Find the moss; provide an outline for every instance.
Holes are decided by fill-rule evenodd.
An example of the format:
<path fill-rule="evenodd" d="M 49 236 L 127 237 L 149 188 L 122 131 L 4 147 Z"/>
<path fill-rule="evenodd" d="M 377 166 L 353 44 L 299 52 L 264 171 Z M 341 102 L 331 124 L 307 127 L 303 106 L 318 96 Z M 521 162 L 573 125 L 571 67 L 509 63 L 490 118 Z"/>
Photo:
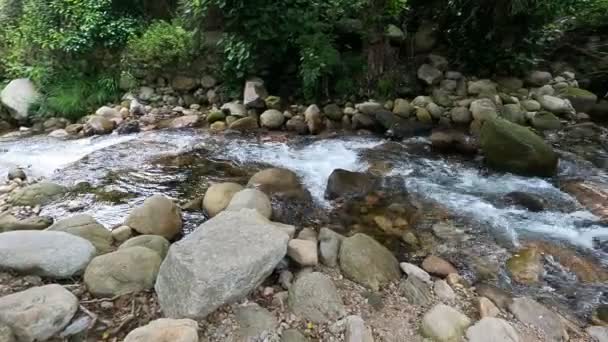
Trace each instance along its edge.
<path fill-rule="evenodd" d="M 596 95 L 589 91 L 581 88 L 573 87 L 568 87 L 561 91 L 561 95 L 563 96 L 572 97 L 581 97 L 596 98 Z"/>

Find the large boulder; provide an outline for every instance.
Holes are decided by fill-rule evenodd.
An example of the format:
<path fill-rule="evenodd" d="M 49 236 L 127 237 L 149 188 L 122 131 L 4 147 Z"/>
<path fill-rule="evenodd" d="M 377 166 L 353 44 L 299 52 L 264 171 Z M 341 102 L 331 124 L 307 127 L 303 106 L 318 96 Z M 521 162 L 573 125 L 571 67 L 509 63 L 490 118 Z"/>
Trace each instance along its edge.
<path fill-rule="evenodd" d="M 467 329 L 466 334 L 469 342 L 486 342 L 491 335 L 491 337 L 493 342 L 519 342 L 520 340 L 518 333 L 508 322 L 502 319 L 490 317 L 486 317 Z"/>
<path fill-rule="evenodd" d="M 265 107 L 265 98 L 269 96 L 264 85 L 264 81 L 258 78 L 254 78 L 247 81 L 246 82 L 244 90 L 244 97 L 243 101 L 244 105 L 248 108 L 255 108 L 259 109 Z"/>
<path fill-rule="evenodd" d="M 40 182 L 14 191 L 13 191 L 8 199 L 10 203 L 17 206 L 29 206 L 33 207 L 39 205 L 45 205 L 49 203 L 57 197 L 67 192 L 67 188 L 60 185 L 48 182 Z"/>
<path fill-rule="evenodd" d="M 541 131 L 553 130 L 557 130 L 561 128 L 561 122 L 559 118 L 552 113 L 548 112 L 539 112 L 535 113 L 531 120 L 531 123 L 534 128 Z"/>
<path fill-rule="evenodd" d="M 48 277 L 57 278 L 68 278 L 80 274 L 96 254 L 96 249 L 90 242 L 80 237 L 62 232 L 38 231 L 15 231 L 0 234 L 0 268 Z"/>
<path fill-rule="evenodd" d="M 226 182 L 228 183 L 221 183 L 215 184 L 209 187 L 205 194 L 203 201 L 203 207 L 207 214 L 211 217 L 215 216 L 225 209 L 229 204 L 235 194 L 240 191 L 243 190 L 243 186 L 236 183 Z"/>
<path fill-rule="evenodd" d="M 354 172 L 341 169 L 335 169 L 329 177 L 325 192 L 325 198 L 332 200 L 339 198 L 344 198 L 364 196 L 372 191 L 377 184 L 377 180 L 368 174 L 360 172 Z"/>
<path fill-rule="evenodd" d="M 331 279 L 322 273 L 314 272 L 304 274 L 298 277 L 289 290 L 289 307 L 295 314 L 307 320 L 317 323 L 332 322 L 345 315 L 345 307 Z"/>
<path fill-rule="evenodd" d="M 568 99 L 577 112 L 589 113 L 594 107 L 598 101 L 598 97 L 593 93 L 589 91 L 579 88 L 573 87 L 568 87 L 560 91 L 560 95 L 565 98 Z"/>
<path fill-rule="evenodd" d="M 537 101 L 540 103 L 542 108 L 548 111 L 558 115 L 571 115 L 575 114 L 575 111 L 571 104 L 568 100 L 562 99 L 554 96 L 548 95 L 542 95 L 537 97 Z"/>
<path fill-rule="evenodd" d="M 0 102 L 9 109 L 11 115 L 15 120 L 22 121 L 28 119 L 30 107 L 38 101 L 40 95 L 32 81 L 28 79 L 14 79 L 0 92 Z"/>
<path fill-rule="evenodd" d="M 543 332 L 546 336 L 548 341 L 568 341 L 568 336 L 566 326 L 562 317 L 534 300 L 527 298 L 516 298 L 509 306 L 509 311 L 522 323 L 535 327 Z"/>
<path fill-rule="evenodd" d="M 608 119 L 608 100 L 601 100 L 590 110 L 589 115 L 593 118 L 597 120 L 604 120 Z"/>
<path fill-rule="evenodd" d="M 57 284 L 53 284 L 43 286 L 30 288 L 30 289 L 5 296 L 0 298 L 0 321 L 9 326 L 18 341 L 23 342 L 46 341 L 61 331 L 71 320 L 78 309 L 78 298 L 69 291 Z"/>
<path fill-rule="evenodd" d="M 269 219 L 272 214 L 272 205 L 270 200 L 268 196 L 263 192 L 259 190 L 255 189 L 245 189 L 235 193 L 226 209 L 228 211 L 239 211 L 242 209 L 254 209 L 260 213 L 263 216 Z"/>
<path fill-rule="evenodd" d="M 81 237 L 91 242 L 95 247 L 98 254 L 104 254 L 111 251 L 113 241 L 111 232 L 98 222 L 91 216 L 86 214 L 85 214 L 79 214 L 72 217 L 57 222 L 47 229 L 49 231 L 60 231 Z"/>
<path fill-rule="evenodd" d="M 229 115 L 237 117 L 246 117 L 247 115 L 247 111 L 246 106 L 238 102 L 230 102 L 223 105 L 222 104 L 221 110 L 226 114 L 224 115 Z"/>
<path fill-rule="evenodd" d="M 471 320 L 465 315 L 453 308 L 439 303 L 423 316 L 421 329 L 423 336 L 430 338 L 438 342 L 449 342 L 460 341 L 465 331 L 471 324 Z"/>
<path fill-rule="evenodd" d="M 170 199 L 161 195 L 154 195 L 144 201 L 143 205 L 134 209 L 128 217 L 125 224 L 141 234 L 156 235 L 162 236 L 170 240 L 176 236 L 181 232 L 182 225 L 181 212 L 180 208 Z"/>
<path fill-rule="evenodd" d="M 401 275 L 398 261 L 392 253 L 382 245 L 372 238 L 364 234 L 360 233 L 343 240 L 340 250 L 339 259 L 341 270 L 346 276 L 354 281 L 372 289 L 377 290 L 382 286 L 399 279 Z"/>
<path fill-rule="evenodd" d="M 117 251 L 94 258 L 86 269 L 83 278 L 89 292 L 96 296 L 104 297 L 102 296 L 111 297 L 151 289 L 154 285 L 155 281 L 161 262 L 160 254 L 146 247 L 135 246 L 135 247 L 124 248 Z"/>
<path fill-rule="evenodd" d="M 166 319 L 163 318 L 152 321 L 146 325 L 133 330 L 125 337 L 124 342 L 199 342 L 198 331 L 198 325 L 195 321 L 188 319 L 174 320 L 176 319 Z"/>
<path fill-rule="evenodd" d="M 256 211 L 246 209 L 238 211 L 225 211 L 205 223 L 182 240 L 172 245 L 167 256 L 160 269 L 155 288 L 163 311 L 169 317 L 203 318 L 220 306 L 243 298 L 260 285 L 286 255 L 289 236 Z"/>
<path fill-rule="evenodd" d="M 510 172 L 527 175 L 546 176 L 552 176 L 556 171 L 558 163 L 558 156 L 548 144 L 540 137 L 527 128 L 502 119 L 494 119 L 486 122 L 481 129 L 480 144 L 489 165 L 498 169 Z"/>

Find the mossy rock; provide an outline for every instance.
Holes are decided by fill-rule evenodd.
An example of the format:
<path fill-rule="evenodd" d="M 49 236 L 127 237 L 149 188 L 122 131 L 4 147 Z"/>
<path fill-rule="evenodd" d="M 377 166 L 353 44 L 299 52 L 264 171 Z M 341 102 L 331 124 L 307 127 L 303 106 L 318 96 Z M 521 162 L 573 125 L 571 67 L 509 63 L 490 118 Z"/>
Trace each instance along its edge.
<path fill-rule="evenodd" d="M 578 112 L 589 113 L 593 108 L 597 102 L 598 98 L 595 94 L 591 92 L 584 89 L 573 87 L 567 87 L 560 91 L 560 95 L 564 98 L 568 99 L 572 105 Z"/>
<path fill-rule="evenodd" d="M 523 249 L 517 252 L 517 254 L 510 258 L 506 263 L 507 268 L 512 278 L 520 283 L 529 285 L 540 282 L 540 277 L 543 271 L 542 257 L 538 249 L 531 247 L 529 248 Z"/>
<path fill-rule="evenodd" d="M 17 206 L 29 206 L 34 207 L 37 205 L 45 205 L 49 203 L 59 196 L 67 192 L 68 189 L 60 185 L 48 182 L 41 182 L 20 189 L 15 191 L 10 195 L 9 200 L 10 203 Z"/>
<path fill-rule="evenodd" d="M 225 118 L 226 117 L 224 113 L 220 111 L 214 111 L 216 112 L 212 112 L 207 115 L 207 122 L 211 124 L 212 123 L 219 121 L 223 121 Z"/>
<path fill-rule="evenodd" d="M 539 112 L 532 118 L 531 123 L 534 128 L 542 131 L 551 130 L 557 130 L 561 128 L 561 122 L 559 118 L 553 114 L 549 112 Z"/>
<path fill-rule="evenodd" d="M 525 175 L 538 176 L 550 176 L 554 175 L 557 169 L 558 161 L 558 156 L 551 147 L 541 137 L 537 135 L 528 128 L 515 124 L 500 118 L 496 118 L 485 122 L 482 127 L 480 140 L 481 146 L 486 158 L 486 162 L 492 167 L 499 170 Z"/>

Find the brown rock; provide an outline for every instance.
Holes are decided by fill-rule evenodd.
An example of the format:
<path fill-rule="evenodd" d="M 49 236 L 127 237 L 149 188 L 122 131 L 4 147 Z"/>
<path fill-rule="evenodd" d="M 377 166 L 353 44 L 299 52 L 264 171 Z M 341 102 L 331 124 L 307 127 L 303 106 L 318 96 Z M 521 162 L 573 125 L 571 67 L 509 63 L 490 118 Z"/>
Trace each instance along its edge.
<path fill-rule="evenodd" d="M 438 276 L 445 277 L 453 273 L 458 273 L 457 269 L 449 262 L 439 257 L 433 255 L 429 255 L 422 263 L 422 268 L 426 271 L 430 273 Z"/>
<path fill-rule="evenodd" d="M 480 318 L 491 317 L 496 317 L 499 313 L 500 315 L 500 311 L 498 308 L 492 301 L 485 297 L 480 297 L 478 298 L 477 299 L 477 306 L 480 316 Z"/>
<path fill-rule="evenodd" d="M 561 186 L 562 190 L 572 195 L 584 206 L 592 213 L 600 218 L 605 222 L 608 222 L 608 187 L 599 183 L 588 181 L 569 181 L 571 182 L 566 182 Z"/>
<path fill-rule="evenodd" d="M 543 267 L 542 256 L 538 248 L 529 247 L 520 250 L 506 262 L 506 266 L 512 278 L 519 283 L 530 285 L 539 282 L 543 271 Z"/>

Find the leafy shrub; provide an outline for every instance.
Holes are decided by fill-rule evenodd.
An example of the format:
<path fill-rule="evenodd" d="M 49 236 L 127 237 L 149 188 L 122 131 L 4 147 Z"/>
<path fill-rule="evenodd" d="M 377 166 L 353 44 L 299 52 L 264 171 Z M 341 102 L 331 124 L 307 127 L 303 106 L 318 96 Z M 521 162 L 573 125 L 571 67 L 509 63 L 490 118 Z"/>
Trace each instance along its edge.
<path fill-rule="evenodd" d="M 161 68 L 165 66 L 180 62 L 190 60 L 193 44 L 193 34 L 177 24 L 164 21 L 154 21 L 140 36 L 133 36 L 128 42 L 124 58 L 124 62 L 130 67 L 136 66 L 143 67 Z"/>

